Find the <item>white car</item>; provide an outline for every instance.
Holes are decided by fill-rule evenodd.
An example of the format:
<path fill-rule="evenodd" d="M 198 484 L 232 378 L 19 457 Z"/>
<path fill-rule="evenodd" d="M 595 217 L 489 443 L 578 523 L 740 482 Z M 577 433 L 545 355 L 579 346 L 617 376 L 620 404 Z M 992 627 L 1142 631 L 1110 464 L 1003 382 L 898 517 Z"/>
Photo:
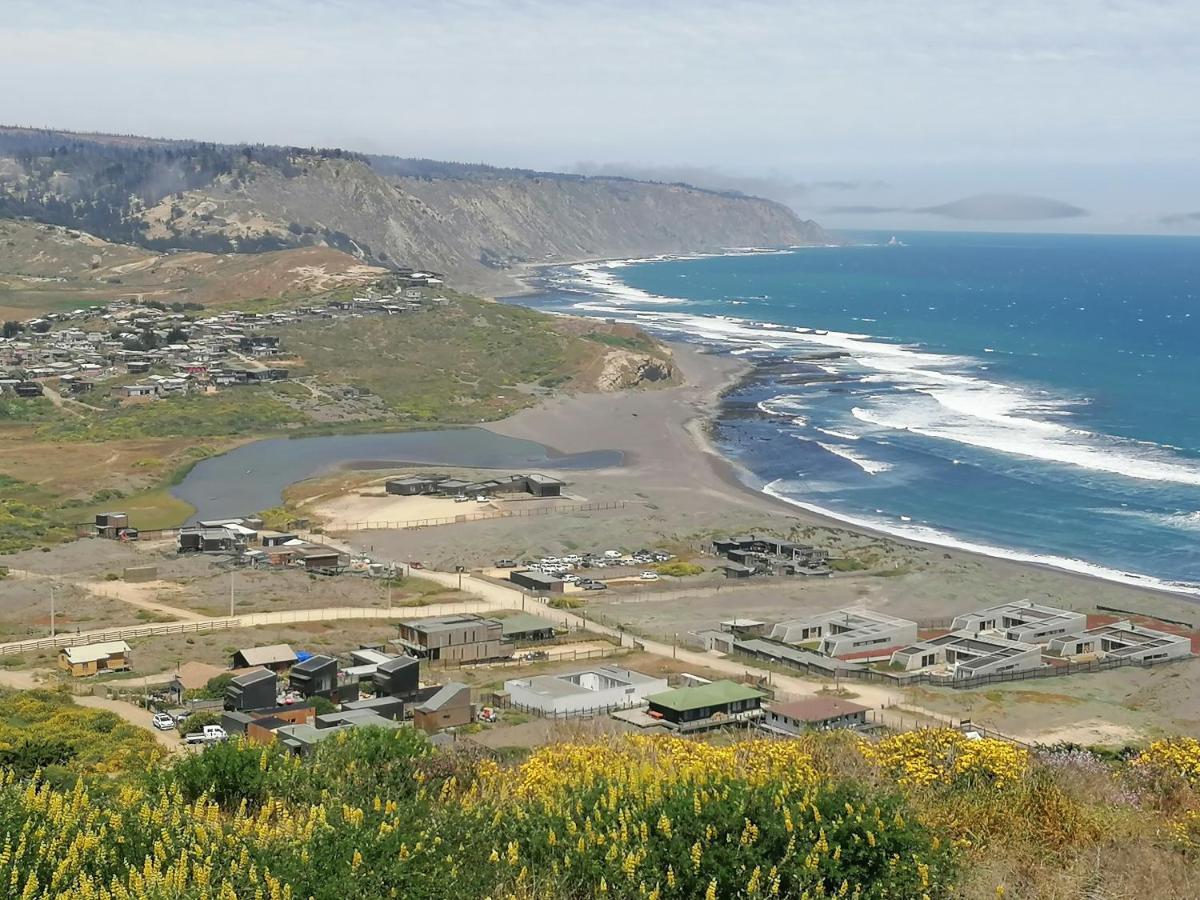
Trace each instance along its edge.
<path fill-rule="evenodd" d="M 176 721 L 169 715 L 162 712 L 154 714 L 152 721 L 153 726 L 157 729 L 166 731 L 176 728 Z"/>
<path fill-rule="evenodd" d="M 604 558 L 612 560 L 617 560 L 622 558 L 622 552 L 615 550 L 605 550 L 604 553 Z"/>
<path fill-rule="evenodd" d="M 650 571 L 645 571 L 639 574 L 639 578 L 644 581 L 655 581 L 659 579 L 659 575 L 657 573 Z"/>
<path fill-rule="evenodd" d="M 489 498 L 484 495 L 477 495 L 475 499 L 479 503 L 485 503 L 489 502 Z"/>

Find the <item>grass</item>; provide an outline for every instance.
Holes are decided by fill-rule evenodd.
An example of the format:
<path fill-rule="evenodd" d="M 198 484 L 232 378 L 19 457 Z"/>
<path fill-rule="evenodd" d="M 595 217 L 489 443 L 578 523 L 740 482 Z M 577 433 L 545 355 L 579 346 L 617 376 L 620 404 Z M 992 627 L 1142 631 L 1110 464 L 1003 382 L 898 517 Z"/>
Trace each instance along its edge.
<path fill-rule="evenodd" d="M 80 507 L 76 513 L 78 523 L 94 521 L 95 514 L 116 510 L 127 513 L 131 522 L 140 529 L 151 530 L 174 528 L 186 521 L 196 511 L 192 505 L 172 495 L 167 488 L 158 488 L 100 504 Z"/>
<path fill-rule="evenodd" d="M 304 416 L 261 389 L 244 388 L 212 395 L 195 395 L 130 406 L 62 421 L 40 428 L 37 434 L 40 438 L 73 441 L 107 441 L 151 437 L 217 437 L 276 432 L 304 421 Z"/>

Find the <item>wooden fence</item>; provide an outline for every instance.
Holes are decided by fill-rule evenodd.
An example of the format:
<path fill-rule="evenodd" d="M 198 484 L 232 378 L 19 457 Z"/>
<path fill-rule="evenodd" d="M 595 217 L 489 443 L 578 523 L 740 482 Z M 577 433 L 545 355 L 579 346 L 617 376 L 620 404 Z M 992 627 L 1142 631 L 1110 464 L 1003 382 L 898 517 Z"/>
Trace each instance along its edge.
<path fill-rule="evenodd" d="M 622 509 L 626 506 L 624 501 L 589 503 L 530 508 L 526 509 L 506 509 L 462 514 L 449 517 L 430 518 L 402 521 L 374 521 L 350 523 L 330 523 L 325 526 L 325 531 L 334 532 L 373 530 L 392 530 L 415 529 L 495 519 L 535 517 L 557 514 L 565 514 Z"/>

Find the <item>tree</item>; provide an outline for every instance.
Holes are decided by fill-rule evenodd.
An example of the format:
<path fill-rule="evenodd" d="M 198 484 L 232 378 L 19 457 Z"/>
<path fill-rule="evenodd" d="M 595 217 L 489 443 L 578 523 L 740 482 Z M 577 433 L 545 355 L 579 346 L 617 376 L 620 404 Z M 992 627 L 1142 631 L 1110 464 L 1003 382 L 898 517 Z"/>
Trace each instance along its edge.
<path fill-rule="evenodd" d="M 3 324 L 1 333 L 4 338 L 10 339 L 18 335 L 24 330 L 24 326 L 20 322 L 11 320 L 6 320 Z"/>
<path fill-rule="evenodd" d="M 31 325 L 32 330 L 37 333 L 46 333 L 50 331 L 52 326 L 51 322 L 46 320 L 39 320 Z"/>
<path fill-rule="evenodd" d="M 174 344 L 185 343 L 188 338 L 188 333 L 179 327 L 174 327 L 167 332 L 165 339 L 167 344 Z"/>

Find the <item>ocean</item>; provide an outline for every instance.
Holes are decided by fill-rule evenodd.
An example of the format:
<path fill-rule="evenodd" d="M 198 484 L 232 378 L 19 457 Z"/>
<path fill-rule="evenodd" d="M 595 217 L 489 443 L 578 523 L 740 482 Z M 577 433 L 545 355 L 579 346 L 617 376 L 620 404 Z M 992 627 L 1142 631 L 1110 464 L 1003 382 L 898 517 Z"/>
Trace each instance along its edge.
<path fill-rule="evenodd" d="M 849 245 L 676 259 L 611 261 L 545 270 L 542 293 L 513 299 L 528 306 L 637 324 L 662 337 L 693 341 L 757 364 L 756 374 L 728 397 L 714 429 L 717 448 L 740 464 L 754 487 L 803 507 L 900 536 L 1200 594 L 1200 240 L 1189 238 L 912 232 L 847 235 Z"/>

